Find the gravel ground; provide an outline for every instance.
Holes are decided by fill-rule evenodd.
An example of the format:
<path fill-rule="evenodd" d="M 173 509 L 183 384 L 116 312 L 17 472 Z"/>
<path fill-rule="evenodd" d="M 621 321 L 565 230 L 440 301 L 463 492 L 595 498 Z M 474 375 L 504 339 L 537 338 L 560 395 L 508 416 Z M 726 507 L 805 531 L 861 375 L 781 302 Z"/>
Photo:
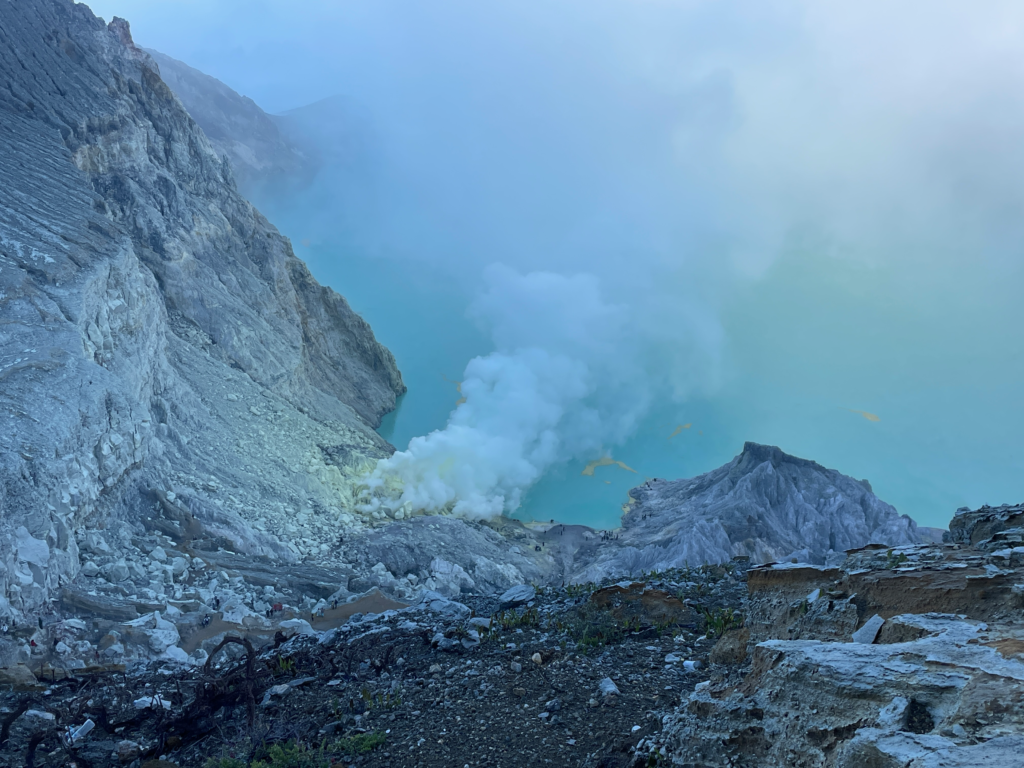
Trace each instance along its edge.
<path fill-rule="evenodd" d="M 437 595 L 416 607 L 356 617 L 331 632 L 293 637 L 254 651 L 251 661 L 238 643 L 213 656 L 205 671 L 151 667 L 127 673 L 98 670 L 27 691 L 6 693 L 0 700 L 0 765 L 67 766 L 203 767 L 211 759 L 224 768 L 242 768 L 267 754 L 267 745 L 283 745 L 294 754 L 270 765 L 321 766 L 335 765 L 510 768 L 534 764 L 598 767 L 653 765 L 662 717 L 698 684 L 719 674 L 708 659 L 715 635 L 732 621 L 746 594 L 742 564 L 669 572 L 633 582 L 538 590 L 523 586 L 518 606 L 501 605 L 496 597 L 465 596 L 457 603 Z M 72 750 L 58 744 L 59 730 L 91 717 L 98 726 Z"/>

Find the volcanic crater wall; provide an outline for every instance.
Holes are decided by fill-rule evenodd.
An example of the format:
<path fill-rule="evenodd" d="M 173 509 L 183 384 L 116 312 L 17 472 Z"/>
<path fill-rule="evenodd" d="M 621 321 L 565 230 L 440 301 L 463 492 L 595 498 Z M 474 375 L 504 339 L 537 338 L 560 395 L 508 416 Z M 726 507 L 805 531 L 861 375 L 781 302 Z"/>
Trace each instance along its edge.
<path fill-rule="evenodd" d="M 0 0 L 0 510 L 0 614 L 18 618 L 43 610 L 80 571 L 80 550 L 107 552 L 130 546 L 168 503 L 198 521 L 189 538 L 205 537 L 243 552 L 289 561 L 320 550 L 337 525 L 350 520 L 347 478 L 394 449 L 372 431 L 405 388 L 393 357 L 340 295 L 318 284 L 278 231 L 239 194 L 229 168 L 163 81 L 149 55 L 134 46 L 127 23 L 116 18 L 108 27 L 84 5 L 65 0 Z M 122 591 L 159 587 L 163 576 L 144 573 Z"/>

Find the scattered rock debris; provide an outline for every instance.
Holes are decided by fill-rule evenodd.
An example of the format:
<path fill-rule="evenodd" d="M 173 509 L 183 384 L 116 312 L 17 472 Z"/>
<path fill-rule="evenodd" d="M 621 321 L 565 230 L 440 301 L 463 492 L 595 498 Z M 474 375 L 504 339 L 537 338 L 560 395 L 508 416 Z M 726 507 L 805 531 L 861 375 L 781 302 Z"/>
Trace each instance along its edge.
<path fill-rule="evenodd" d="M 96 667 L 47 683 L 43 689 L 0 692 L 0 766 L 151 766 L 156 759 L 187 768 L 207 765 L 247 766 L 274 744 L 281 752 L 324 749 L 323 765 L 517 768 L 529 764 L 593 767 L 648 765 L 650 753 L 635 749 L 660 731 L 662 719 L 708 675 L 684 660 L 710 664 L 707 614 L 738 611 L 745 594 L 743 563 L 663 573 L 614 585 L 535 588 L 532 600 L 502 611 L 498 599 L 473 596 L 460 603 L 431 592 L 416 606 L 359 616 L 328 632 L 282 635 L 258 648 L 246 639 L 226 638 L 200 669 L 164 661 L 129 670 Z M 60 737 L 91 718 L 96 727 L 71 747 Z M 50 720 L 26 716 L 29 709 L 49 713 Z M 662 603 L 668 598 L 679 611 L 667 616 Z"/>

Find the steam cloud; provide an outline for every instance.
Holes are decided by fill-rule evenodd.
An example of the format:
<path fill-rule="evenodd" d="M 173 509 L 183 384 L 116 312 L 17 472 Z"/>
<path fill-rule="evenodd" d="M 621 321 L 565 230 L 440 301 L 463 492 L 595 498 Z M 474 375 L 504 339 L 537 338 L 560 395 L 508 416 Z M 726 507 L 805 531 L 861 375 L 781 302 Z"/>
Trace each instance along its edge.
<path fill-rule="evenodd" d="M 465 398 L 444 429 L 416 439 L 373 473 L 368 508 L 397 504 L 486 516 L 514 508 L 552 462 L 597 454 L 625 438 L 653 399 L 713 389 L 730 371 L 730 345 L 721 316 L 744 289 L 794 253 L 812 258 L 829 296 L 846 294 L 831 284 L 856 271 L 856 314 L 798 318 L 796 339 L 781 339 L 775 378 L 781 388 L 816 378 L 817 396 L 856 377 L 921 412 L 900 429 L 900 444 L 864 472 L 912 476 L 898 468 L 919 456 L 918 477 L 954 477 L 1017 457 L 998 477 L 1019 477 L 1020 408 L 1010 385 L 995 399 L 968 374 L 973 369 L 1002 371 L 1011 383 L 1023 357 L 1014 306 L 1024 284 L 1019 255 L 1024 208 L 1024 5 L 1008 0 L 979 4 L 872 0 L 841 4 L 804 0 L 578 0 L 410 3 L 399 0 L 312 1 L 298 13 L 284 0 L 225 0 L 94 0 L 94 10 L 130 17 L 137 40 L 198 66 L 276 113 L 339 93 L 370 119 L 365 132 L 375 138 L 371 185 L 356 179 L 339 199 L 361 230 L 348 234 L 364 251 L 423 261 L 474 296 L 471 314 L 491 331 L 495 352 L 469 362 L 462 387 Z M 790 356 L 795 350 L 833 350 L 836 333 L 886 314 L 893 305 L 928 322 L 898 324 L 831 356 L 835 370 L 823 372 L 820 355 Z M 950 403 L 993 403 L 952 437 L 927 421 L 927 412 L 946 409 L 935 382 L 950 386 Z M 959 458 L 941 473 L 931 465 L 938 440 Z M 821 425 L 812 424 L 786 444 L 792 451 Z M 835 441 L 829 436 L 813 454 L 825 462 Z M 497 261 L 510 266 L 489 268 L 478 292 L 480 266 Z M 338 227 L 334 210 L 324 216 L 324 231 Z M 781 289 L 797 293 L 800 273 Z"/>
<path fill-rule="evenodd" d="M 446 428 L 412 440 L 407 449 L 381 461 L 367 484 L 376 495 L 363 507 L 366 512 L 386 507 L 431 511 L 450 509 L 456 514 L 473 518 L 494 516 L 517 509 L 524 493 L 554 463 L 593 454 L 605 445 L 623 440 L 647 406 L 650 392 L 638 353 L 629 351 L 628 336 L 637 331 L 629 308 L 605 302 L 594 275 L 564 276 L 548 272 L 519 273 L 497 264 L 484 272 L 487 288 L 471 305 L 470 314 L 490 328 L 496 351 L 468 363 L 461 389 L 464 400 L 455 409 Z"/>

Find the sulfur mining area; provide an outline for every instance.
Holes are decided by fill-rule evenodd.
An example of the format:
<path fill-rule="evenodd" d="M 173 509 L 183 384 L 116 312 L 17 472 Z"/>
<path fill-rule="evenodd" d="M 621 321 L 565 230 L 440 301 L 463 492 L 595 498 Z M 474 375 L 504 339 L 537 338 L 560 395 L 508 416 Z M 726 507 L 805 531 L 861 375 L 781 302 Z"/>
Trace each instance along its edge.
<path fill-rule="evenodd" d="M 136 46 L 126 20 L 104 21 L 72 0 L 0 1 L 0 766 L 188 767 L 473 766 L 920 768 L 1020 766 L 1024 747 L 1024 507 L 957 509 L 945 531 L 920 526 L 875 495 L 869 482 L 750 441 L 724 466 L 694 478 L 637 480 L 615 530 L 498 516 L 482 519 L 367 502 L 367 474 L 396 451 L 376 430 L 407 388 L 394 357 L 341 295 L 317 282 L 286 239 L 238 190 L 314 175 L 322 158 L 226 85 L 168 56 Z"/>

